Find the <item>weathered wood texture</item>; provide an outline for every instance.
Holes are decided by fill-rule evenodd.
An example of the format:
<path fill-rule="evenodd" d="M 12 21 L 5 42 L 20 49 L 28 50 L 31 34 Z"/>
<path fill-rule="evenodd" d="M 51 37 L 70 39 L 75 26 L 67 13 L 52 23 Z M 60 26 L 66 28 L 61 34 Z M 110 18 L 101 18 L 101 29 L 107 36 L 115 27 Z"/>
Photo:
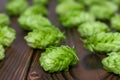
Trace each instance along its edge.
<path fill-rule="evenodd" d="M 2 61 L 0 63 L 0 80 L 120 80 L 120 77 L 111 73 L 107 73 L 103 68 L 102 70 L 101 60 L 103 56 L 104 55 L 100 55 L 92 54 L 83 47 L 83 44 L 78 33 L 76 28 L 72 29 L 66 29 L 61 26 L 58 22 L 58 18 L 56 13 L 55 12 L 55 8 L 57 4 L 56 5 L 56 0 L 50 0 L 49 2 L 48 9 L 49 13 L 48 17 L 53 24 L 54 25 L 60 28 L 60 30 L 64 32 L 67 37 L 67 40 L 61 44 L 65 45 L 69 45 L 71 47 L 75 47 L 77 54 L 80 59 L 77 65 L 70 67 L 70 68 L 69 72 L 63 72 L 50 74 L 44 71 L 39 65 L 38 61 L 42 51 L 40 50 L 33 50 L 32 48 L 28 47 L 23 37 L 28 33 L 24 31 L 24 30 L 20 28 L 17 21 L 17 17 L 11 17 L 11 24 L 10 26 L 16 30 L 17 34 L 16 36 L 17 38 L 12 45 L 12 46 L 6 49 L 6 58 Z M 7 2 L 7 0 L 0 0 L 0 12 L 3 13 L 3 12 L 5 13 L 4 7 Z"/>
<path fill-rule="evenodd" d="M 10 26 L 15 29 L 17 33 L 16 37 L 17 37 L 13 44 L 8 48 L 6 50 L 6 58 L 2 61 L 0 63 L 0 80 L 22 80 L 26 79 L 27 74 L 31 59 L 33 53 L 33 49 L 32 49 L 26 45 L 26 44 L 23 37 L 24 37 L 25 33 L 26 35 L 25 31 L 22 30 L 19 26 L 17 22 L 17 18 L 15 17 L 11 17 L 11 24 Z M 0 0 L 0 12 L 5 12 L 4 8 L 4 4 L 5 5 L 7 1 L 5 0 Z"/>

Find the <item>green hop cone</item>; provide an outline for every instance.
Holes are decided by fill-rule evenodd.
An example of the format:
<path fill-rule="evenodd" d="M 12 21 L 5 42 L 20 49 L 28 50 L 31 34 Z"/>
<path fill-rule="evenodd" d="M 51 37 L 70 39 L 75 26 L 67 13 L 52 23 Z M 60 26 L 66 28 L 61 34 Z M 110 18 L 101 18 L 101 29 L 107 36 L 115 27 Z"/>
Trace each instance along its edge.
<path fill-rule="evenodd" d="M 86 38 L 87 38 L 97 33 L 104 32 L 109 32 L 110 30 L 106 24 L 98 21 L 96 22 L 86 22 L 82 24 L 78 27 L 78 31 L 81 36 L 81 37 Z"/>
<path fill-rule="evenodd" d="M 20 25 L 20 27 L 24 28 L 23 29 L 31 31 L 35 29 L 39 29 L 52 26 L 51 22 L 46 18 L 42 16 L 38 15 L 31 15 L 23 16 L 23 15 L 19 17 L 18 21 Z"/>
<path fill-rule="evenodd" d="M 46 16 L 47 15 L 47 11 L 45 7 L 41 5 L 34 5 L 30 7 L 25 10 L 26 11 L 21 14 L 23 15 L 45 15 Z"/>
<path fill-rule="evenodd" d="M 120 0 L 114 0 L 112 1 L 120 6 Z"/>
<path fill-rule="evenodd" d="M 48 0 L 33 0 L 33 3 L 39 5 L 46 5 L 48 2 Z"/>
<path fill-rule="evenodd" d="M 5 57 L 4 51 L 5 53 L 5 51 L 2 45 L 0 45 L 0 60 L 3 60 Z"/>
<path fill-rule="evenodd" d="M 17 0 L 7 0 L 10 2 L 15 1 L 19 1 Z M 18 0 L 21 1 L 28 1 L 26 0 Z"/>
<path fill-rule="evenodd" d="M 63 15 L 68 12 L 69 14 L 70 10 L 72 12 L 77 11 L 84 10 L 84 6 L 83 5 L 78 3 L 74 1 L 67 1 L 65 2 L 64 2 L 60 4 L 56 7 L 56 13 L 62 16 Z M 66 4 L 67 4 L 67 5 L 66 6 Z"/>
<path fill-rule="evenodd" d="M 9 18 L 6 14 L 0 13 L 0 26 L 8 26 L 10 23 L 10 19 Z"/>
<path fill-rule="evenodd" d="M 63 46 L 59 47 L 53 47 L 47 48 L 45 52 L 41 54 L 41 57 L 39 59 L 40 64 L 43 68 L 44 70 L 50 72 L 50 73 L 64 71 L 68 71 L 69 70 L 69 66 L 71 66 L 77 64 L 78 60 L 79 60 L 74 49 L 67 46 Z"/>
<path fill-rule="evenodd" d="M 115 15 L 115 16 L 111 18 L 111 24 L 112 26 L 111 27 L 118 31 L 120 31 L 120 15 L 118 14 Z"/>
<path fill-rule="evenodd" d="M 115 4 L 111 2 L 106 1 L 105 3 L 98 5 L 93 5 L 91 6 L 89 12 L 90 10 L 91 15 L 92 14 L 98 19 L 104 20 L 105 19 L 110 19 L 113 14 L 118 10 L 118 6 Z"/>
<path fill-rule="evenodd" d="M 62 32 L 58 29 L 54 27 L 47 27 L 49 28 L 36 29 L 31 32 L 30 31 L 26 37 L 25 35 L 25 39 L 27 43 L 30 47 L 35 48 L 44 49 L 51 46 L 55 46 L 59 45 L 62 40 L 65 40 L 65 37 Z"/>
<path fill-rule="evenodd" d="M 95 34 L 88 38 L 89 39 L 84 40 L 85 47 L 89 50 L 93 52 L 95 51 L 100 52 L 113 52 L 120 51 L 120 45 L 119 47 L 120 43 L 120 33 L 115 32 L 117 33 L 108 32 L 110 33 L 103 33 L 105 32 L 101 33 Z"/>
<path fill-rule="evenodd" d="M 109 57 L 107 57 L 102 60 L 103 68 L 109 72 L 112 72 L 116 74 L 120 75 L 120 52 L 111 52 L 113 53 L 109 53 L 108 56 Z"/>
<path fill-rule="evenodd" d="M 15 16 L 13 15 L 17 16 L 22 14 L 20 13 L 22 13 L 28 8 L 28 4 L 27 1 L 20 0 L 17 0 L 9 2 L 6 4 L 6 9 L 7 13 L 11 16 Z"/>
<path fill-rule="evenodd" d="M 108 0 L 78 0 L 78 2 L 80 2 L 82 4 L 89 6 L 95 5 L 102 4 L 106 1 Z"/>
<path fill-rule="evenodd" d="M 14 41 L 16 33 L 14 29 L 7 27 L 0 27 L 0 44 L 4 46 L 10 46 L 13 41 Z"/>
<path fill-rule="evenodd" d="M 111 1 L 116 4 L 120 6 L 120 0 L 108 0 Z"/>
<path fill-rule="evenodd" d="M 73 11 L 75 12 L 70 12 L 65 14 L 61 16 L 60 15 L 60 20 L 63 26 L 66 27 L 71 28 L 79 25 L 85 22 L 89 22 L 90 20 L 90 22 L 95 20 L 95 17 L 93 15 L 83 11 Z"/>
<path fill-rule="evenodd" d="M 67 2 L 74 1 L 76 0 L 57 0 L 58 3 L 62 3 Z"/>

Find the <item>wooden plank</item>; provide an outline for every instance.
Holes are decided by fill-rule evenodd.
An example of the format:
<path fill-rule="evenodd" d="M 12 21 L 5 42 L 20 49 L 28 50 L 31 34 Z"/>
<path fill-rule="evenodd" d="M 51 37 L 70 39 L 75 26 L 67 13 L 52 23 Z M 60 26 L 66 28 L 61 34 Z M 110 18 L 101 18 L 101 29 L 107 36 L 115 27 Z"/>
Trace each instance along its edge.
<path fill-rule="evenodd" d="M 30 60 L 32 56 L 33 49 L 32 49 L 29 47 L 27 45 L 23 37 L 24 37 L 25 34 L 26 36 L 26 32 L 22 30 L 19 26 L 17 22 L 17 17 L 11 17 L 11 24 L 10 26 L 16 30 L 17 36 L 16 34 L 16 39 L 10 47 L 6 49 L 6 58 L 2 61 L 0 63 L 0 80 L 25 80 L 26 78 L 27 73 L 30 62 Z M 2 12 L 6 11 L 4 9 L 5 3 L 6 5 L 7 0 L 0 0 L 0 11 Z"/>
<path fill-rule="evenodd" d="M 34 64 L 35 60 L 34 62 L 31 63 L 33 64 L 30 68 L 30 72 L 29 72 L 30 74 L 32 70 L 35 70 L 41 75 L 44 75 L 41 77 L 47 77 L 48 74 L 49 74 L 49 79 L 44 79 L 47 80 L 48 80 L 52 78 L 54 80 L 119 80 L 120 78 L 120 77 L 117 76 L 113 74 L 107 72 L 103 69 L 101 63 L 101 59 L 105 56 L 101 55 L 98 55 L 91 53 L 85 49 L 78 33 L 76 28 L 72 29 L 67 29 L 60 25 L 58 21 L 58 17 L 56 13 L 55 12 L 55 7 L 57 6 L 56 1 L 57 0 L 51 0 L 49 4 L 49 16 L 48 16 L 51 22 L 56 26 L 60 28 L 60 30 L 64 32 L 67 38 L 67 41 L 66 41 L 61 44 L 65 45 L 69 45 L 71 47 L 75 47 L 75 48 L 77 52 L 77 54 L 80 59 L 80 60 L 77 65 L 70 67 L 70 71 L 68 72 L 63 72 L 51 74 L 48 73 L 43 71 L 42 69 L 42 73 L 41 71 L 42 67 L 37 68 L 35 67 L 39 65 L 38 64 Z M 38 71 L 35 69 L 41 69 Z M 37 60 L 36 60 L 37 63 L 39 61 Z M 44 78 L 40 78 L 40 80 L 42 79 Z M 37 54 L 36 56 L 38 56 Z M 29 79 L 29 76 L 28 77 Z"/>
<path fill-rule="evenodd" d="M 42 68 L 43 67 L 40 67 L 38 60 L 39 62 L 39 58 L 41 54 L 41 53 L 38 49 L 35 53 L 30 67 L 27 78 L 29 80 L 65 80 L 65 79 L 63 75 L 64 74 L 59 73 L 55 73 L 51 74 L 45 72 Z M 48 14 L 49 12 L 48 17 L 53 24 L 55 24 L 57 23 L 54 23 L 55 19 L 56 18 L 53 18 L 55 14 L 54 12 L 55 8 L 55 4 L 56 5 L 54 0 L 50 0 L 49 2 L 48 9 L 49 7 L 48 11 L 49 10 Z"/>
<path fill-rule="evenodd" d="M 6 49 L 6 56 L 5 60 L 1 61 L 0 64 L 0 80 L 120 80 L 120 77 L 117 75 L 110 73 L 106 72 L 102 67 L 101 63 L 101 59 L 105 56 L 103 55 L 93 54 L 88 51 L 84 48 L 83 44 L 77 31 L 77 28 L 71 29 L 67 29 L 62 26 L 61 25 L 58 21 L 58 17 L 56 13 L 55 12 L 55 7 L 57 6 L 56 1 L 57 0 L 50 0 L 49 2 L 48 9 L 49 13 L 48 17 L 52 23 L 54 25 L 60 28 L 60 30 L 64 32 L 68 40 L 62 43 L 64 45 L 68 45 L 71 47 L 75 47 L 77 54 L 80 59 L 77 65 L 70 67 L 70 70 L 67 72 L 63 72 L 50 74 L 44 71 L 40 65 L 39 64 L 39 58 L 41 54 L 42 50 L 34 50 L 27 46 L 27 45 L 23 37 L 27 34 L 27 32 L 20 28 L 17 22 L 17 17 L 11 17 L 11 27 L 15 29 L 17 33 L 16 38 L 17 36 L 17 38 L 10 47 Z M 4 7 L 5 3 L 6 5 L 7 0 L 0 0 L 0 12 L 5 12 Z M 30 4 L 32 4 L 31 1 L 33 0 L 29 0 Z"/>
<path fill-rule="evenodd" d="M 63 31 L 64 31 L 66 36 L 67 36 L 67 41 L 62 44 L 66 45 L 64 44 L 71 46 L 71 47 L 75 46 L 76 47 L 77 45 L 78 49 L 77 47 L 78 56 L 80 57 L 84 54 L 81 53 L 85 53 L 86 51 L 83 47 L 83 45 L 81 41 L 80 42 L 78 33 L 73 33 L 77 31 L 75 31 L 68 29 L 63 28 L 63 26 L 62 26 L 58 23 L 58 19 L 56 13 L 55 14 L 55 9 L 56 5 L 55 0 L 51 0 L 49 4 L 49 16 L 48 16 L 51 22 L 58 27 Z M 81 61 L 77 64 L 77 65 L 69 69 L 72 69 L 68 72 L 64 72 L 51 74 L 50 75 L 49 79 L 44 79 L 47 80 L 48 80 L 52 78 L 53 80 L 89 80 L 91 76 L 87 76 L 87 79 L 86 78 L 85 74 L 86 75 L 85 73 L 83 77 L 83 74 L 80 72 L 84 72 L 84 70 L 80 68 L 81 64 L 80 63 Z M 40 80 L 44 78 L 41 78 L 41 74 L 42 75 L 43 75 L 42 77 L 48 77 L 45 75 L 49 74 L 45 72 L 42 70 L 41 72 L 42 67 L 38 67 L 38 59 L 37 61 L 36 59 L 38 55 L 37 54 L 35 60 L 33 60 L 32 65 L 30 68 L 30 70 L 29 74 L 33 73 L 33 71 L 36 71 L 39 75 L 40 73 L 40 76 L 36 76 L 39 77 Z M 32 76 L 28 76 L 28 79 L 33 80 L 29 78 Z M 95 80 L 99 80 L 97 79 L 96 79 L 93 77 Z M 82 54 L 80 56 L 79 52 L 80 53 Z M 37 62 L 36 64 L 33 63 Z M 76 39 L 77 37 L 77 41 Z M 81 57 L 80 61 L 81 59 L 82 59 Z M 75 36 L 76 35 L 78 36 Z"/>

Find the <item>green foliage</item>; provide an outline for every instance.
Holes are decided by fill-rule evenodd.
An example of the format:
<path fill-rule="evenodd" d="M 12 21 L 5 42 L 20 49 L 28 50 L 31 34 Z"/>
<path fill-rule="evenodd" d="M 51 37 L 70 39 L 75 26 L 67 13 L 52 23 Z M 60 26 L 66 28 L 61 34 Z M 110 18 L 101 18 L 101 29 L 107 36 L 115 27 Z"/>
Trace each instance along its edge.
<path fill-rule="evenodd" d="M 67 71 L 69 70 L 69 66 L 71 66 L 77 64 L 78 60 L 79 60 L 74 49 L 67 46 L 63 46 L 59 47 L 53 47 L 47 48 L 45 52 L 41 54 L 41 57 L 39 59 L 40 64 L 43 68 L 44 70 L 50 72 L 50 73 L 54 72 Z"/>
<path fill-rule="evenodd" d="M 51 46 L 55 46 L 59 45 L 62 40 L 65 40 L 65 37 L 62 32 L 58 29 L 54 27 L 50 27 L 46 28 L 36 29 L 31 32 L 30 31 L 26 37 L 25 35 L 25 40 L 27 41 L 28 45 L 32 47 L 32 48 L 36 48 L 43 49 L 47 48 Z"/>

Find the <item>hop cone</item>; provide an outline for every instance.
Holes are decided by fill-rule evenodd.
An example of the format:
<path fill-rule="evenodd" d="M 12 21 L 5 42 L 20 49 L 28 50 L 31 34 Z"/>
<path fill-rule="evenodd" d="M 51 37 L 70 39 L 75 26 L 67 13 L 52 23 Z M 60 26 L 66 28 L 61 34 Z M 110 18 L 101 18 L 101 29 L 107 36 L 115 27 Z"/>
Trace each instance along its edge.
<path fill-rule="evenodd" d="M 109 32 L 110 30 L 106 24 L 101 22 L 87 22 L 82 24 L 78 27 L 78 31 L 81 36 L 85 38 L 89 37 L 97 33 L 104 32 Z"/>
<path fill-rule="evenodd" d="M 78 11 L 84 10 L 84 6 L 81 4 L 74 1 L 66 1 L 62 3 L 57 6 L 56 9 L 57 15 L 58 13 L 61 17 L 62 16 L 66 13 L 68 12 L 69 14 L 69 12 Z M 66 4 L 67 4 L 67 5 L 66 6 Z"/>
<path fill-rule="evenodd" d="M 6 14 L 0 13 L 0 26 L 8 26 L 10 23 L 10 19 L 9 18 Z"/>
<path fill-rule="evenodd" d="M 120 52 L 111 52 L 113 53 L 109 53 L 108 56 L 109 57 L 104 58 L 102 61 L 102 62 L 104 69 L 108 71 L 108 72 L 112 72 L 116 74 L 119 74 L 120 76 Z"/>
<path fill-rule="evenodd" d="M 28 8 L 28 4 L 27 1 L 23 0 L 14 0 L 16 1 L 11 1 L 6 4 L 6 10 L 8 14 L 12 16 L 15 15 L 21 15 L 21 13 L 22 13 Z"/>
<path fill-rule="evenodd" d="M 43 68 L 45 71 L 52 72 L 69 71 L 67 70 L 69 70 L 69 66 L 74 65 L 78 62 L 78 58 L 76 54 L 75 50 L 67 46 L 63 46 L 59 47 L 55 47 L 47 48 L 45 52 L 41 54 L 41 57 L 39 59 L 40 64 Z"/>
<path fill-rule="evenodd" d="M 23 29 L 31 31 L 35 29 L 39 29 L 51 26 L 52 25 L 50 21 L 46 18 L 42 16 L 38 15 L 28 15 L 26 16 L 21 16 L 18 20 L 18 21 L 20 25 Z"/>
<path fill-rule="evenodd" d="M 77 26 L 85 22 L 95 21 L 93 20 L 95 20 L 94 16 L 86 12 L 80 11 L 73 11 L 75 12 L 72 11 L 68 13 L 67 13 L 62 16 L 60 16 L 60 20 L 63 26 L 70 28 L 76 26 Z"/>
<path fill-rule="evenodd" d="M 30 31 L 26 37 L 25 35 L 25 40 L 27 41 L 28 45 L 34 48 L 44 49 L 51 46 L 55 46 L 59 45 L 61 41 L 65 39 L 65 37 L 62 32 L 58 29 L 56 28 L 42 28 L 44 29 L 33 30 L 31 33 Z"/>
<path fill-rule="evenodd" d="M 15 37 L 16 33 L 15 30 L 11 28 L 7 27 L 0 27 L 0 44 L 4 46 L 10 46 L 11 44 L 14 40 L 16 36 Z"/>
<path fill-rule="evenodd" d="M 118 14 L 115 15 L 115 16 L 111 18 L 111 24 L 112 26 L 111 27 L 118 31 L 120 31 L 120 15 Z"/>
<path fill-rule="evenodd" d="M 5 51 L 2 45 L 0 45 L 0 60 L 3 60 L 5 56 L 4 51 L 5 53 Z"/>
<path fill-rule="evenodd" d="M 104 52 L 109 52 L 120 51 L 120 45 L 119 47 L 120 43 L 120 33 L 114 33 L 110 32 L 112 33 L 99 33 L 92 36 L 85 40 L 84 39 L 85 46 L 86 48 L 93 52 L 93 51 Z"/>

